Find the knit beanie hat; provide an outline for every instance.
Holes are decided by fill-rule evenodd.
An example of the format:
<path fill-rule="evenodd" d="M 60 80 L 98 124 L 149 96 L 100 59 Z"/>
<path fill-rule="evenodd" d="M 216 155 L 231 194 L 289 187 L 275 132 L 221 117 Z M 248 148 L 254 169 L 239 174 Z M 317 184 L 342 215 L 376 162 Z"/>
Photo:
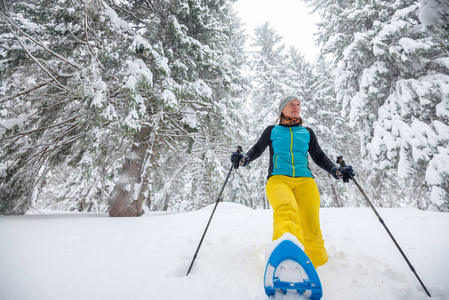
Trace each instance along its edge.
<path fill-rule="evenodd" d="M 299 102 L 299 98 L 296 96 L 288 96 L 284 98 L 280 101 L 279 110 L 279 114 L 281 114 L 284 108 L 287 104 L 289 102 L 293 100 L 298 100 Z"/>

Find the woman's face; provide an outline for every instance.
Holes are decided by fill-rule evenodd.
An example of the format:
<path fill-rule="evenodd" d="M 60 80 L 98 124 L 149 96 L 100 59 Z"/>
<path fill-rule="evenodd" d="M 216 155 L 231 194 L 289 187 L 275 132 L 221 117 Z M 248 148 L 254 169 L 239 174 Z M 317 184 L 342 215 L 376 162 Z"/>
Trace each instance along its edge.
<path fill-rule="evenodd" d="M 285 115 L 283 116 L 292 117 L 299 117 L 300 113 L 300 101 L 296 100 L 293 100 L 287 103 L 282 112 Z"/>

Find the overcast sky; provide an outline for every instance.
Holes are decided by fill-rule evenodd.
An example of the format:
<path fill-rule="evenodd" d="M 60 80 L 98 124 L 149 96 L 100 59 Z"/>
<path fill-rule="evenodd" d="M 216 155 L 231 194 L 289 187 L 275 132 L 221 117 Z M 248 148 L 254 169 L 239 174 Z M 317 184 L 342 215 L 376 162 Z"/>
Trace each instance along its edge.
<path fill-rule="evenodd" d="M 311 10 L 301 0 L 238 0 L 234 5 L 234 7 L 245 26 L 247 34 L 253 35 L 255 28 L 268 21 L 277 31 L 279 35 L 283 36 L 285 45 L 287 46 L 292 45 L 296 46 L 308 60 L 314 60 L 318 52 L 318 48 L 314 44 L 314 38 L 313 33 L 317 31 L 315 23 L 319 20 L 318 16 L 307 14 Z"/>

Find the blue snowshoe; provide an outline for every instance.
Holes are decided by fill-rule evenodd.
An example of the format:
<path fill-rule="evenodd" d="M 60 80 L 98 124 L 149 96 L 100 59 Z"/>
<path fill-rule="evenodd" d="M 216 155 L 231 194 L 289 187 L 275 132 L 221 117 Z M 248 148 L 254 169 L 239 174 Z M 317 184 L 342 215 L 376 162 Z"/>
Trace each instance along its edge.
<path fill-rule="evenodd" d="M 276 292 L 286 294 L 288 290 L 292 291 L 296 291 L 305 299 L 319 300 L 323 296 L 321 283 L 317 272 L 309 258 L 297 244 L 290 240 L 286 239 L 279 243 L 270 255 L 265 271 L 264 280 L 265 291 L 268 296 L 274 296 Z"/>

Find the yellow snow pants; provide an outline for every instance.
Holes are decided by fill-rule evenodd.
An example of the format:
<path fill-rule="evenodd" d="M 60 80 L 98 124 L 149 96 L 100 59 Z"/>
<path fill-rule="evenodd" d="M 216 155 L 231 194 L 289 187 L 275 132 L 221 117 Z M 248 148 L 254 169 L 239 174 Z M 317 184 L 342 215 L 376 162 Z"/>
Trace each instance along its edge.
<path fill-rule="evenodd" d="M 274 211 L 273 218 L 273 241 L 279 238 L 285 233 L 290 233 L 294 235 L 305 248 L 305 252 L 312 262 L 315 267 L 320 266 L 326 263 L 328 259 L 320 227 L 319 217 L 320 201 L 320 195 L 316 184 L 313 178 L 309 177 L 300 177 L 296 178 L 280 175 L 274 175 L 269 178 L 266 187 L 267 198 Z"/>

